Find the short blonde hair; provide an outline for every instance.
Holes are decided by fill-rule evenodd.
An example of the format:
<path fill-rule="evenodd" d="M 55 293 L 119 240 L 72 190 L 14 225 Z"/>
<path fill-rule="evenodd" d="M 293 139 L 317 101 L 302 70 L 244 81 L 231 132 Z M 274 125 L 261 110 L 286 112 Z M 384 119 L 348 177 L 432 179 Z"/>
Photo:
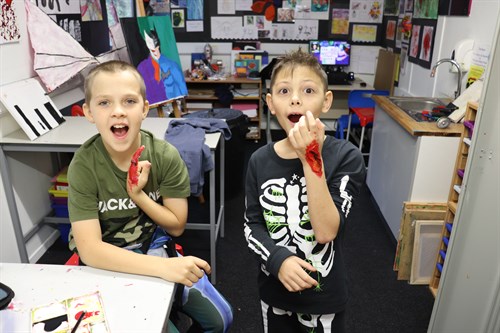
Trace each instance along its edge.
<path fill-rule="evenodd" d="M 328 89 L 327 74 L 314 56 L 308 53 L 304 52 L 303 52 L 301 48 L 286 54 L 276 65 L 273 69 L 271 77 L 271 81 L 270 85 L 271 89 L 271 93 L 277 77 L 281 72 L 286 71 L 293 73 L 294 68 L 298 66 L 303 66 L 308 68 L 318 75 L 322 82 L 324 87 L 325 93 Z"/>
<path fill-rule="evenodd" d="M 95 78 L 98 74 L 104 72 L 111 73 L 115 73 L 123 71 L 129 71 L 134 74 L 139 82 L 140 88 L 140 94 L 145 102 L 146 98 L 146 87 L 143 78 L 136 68 L 127 62 L 116 60 L 105 62 L 98 65 L 91 70 L 85 79 L 84 85 L 85 95 L 85 101 L 87 104 L 90 103 L 92 97 L 91 92 L 91 88 Z"/>

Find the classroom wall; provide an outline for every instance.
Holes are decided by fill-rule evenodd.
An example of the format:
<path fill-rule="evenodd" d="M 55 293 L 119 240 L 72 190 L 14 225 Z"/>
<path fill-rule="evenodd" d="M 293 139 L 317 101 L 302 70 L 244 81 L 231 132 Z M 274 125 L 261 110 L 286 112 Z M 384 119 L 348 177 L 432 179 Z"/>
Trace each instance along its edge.
<path fill-rule="evenodd" d="M 470 16 L 439 16 L 436 30 L 435 45 L 433 56 L 432 64 L 443 58 L 450 58 L 453 51 L 461 40 L 471 39 L 480 44 L 487 44 L 491 45 L 495 29 L 495 25 L 499 18 L 500 1 L 496 0 L 473 0 L 471 8 Z M 423 96 L 446 97 L 452 98 L 457 86 L 457 73 L 449 73 L 450 66 L 446 64 L 440 65 L 437 70 L 435 78 L 430 77 L 431 69 L 426 69 L 413 63 L 407 62 L 407 67 L 404 75 L 401 75 L 399 85 L 395 90 L 395 95 L 412 96 Z M 468 73 L 464 73 L 462 83 L 462 92 L 464 91 L 466 79 Z"/>
<path fill-rule="evenodd" d="M 472 39 L 481 43 L 492 43 L 495 22 L 499 19 L 499 0 L 473 0 L 470 17 L 446 16 L 439 16 L 438 21 L 433 63 L 442 58 L 449 57 L 457 42 L 464 39 Z M 19 26 L 22 36 L 18 43 L 0 45 L 0 67 L 2 75 L 2 85 L 36 76 L 33 70 L 32 53 L 26 27 L 26 18 L 23 1 L 13 1 L 19 21 Z M 400 77 L 399 87 L 396 88 L 395 95 L 424 96 L 436 96 L 451 95 L 456 89 L 456 74 L 448 73 L 444 64 L 440 67 L 435 78 L 430 78 L 430 70 L 408 62 L 406 73 Z M 15 262 L 19 259 L 16 248 L 5 196 L 2 191 L 0 195 L 0 261 Z M 42 154 L 43 163 L 37 171 L 41 181 L 36 184 L 38 190 L 33 190 L 33 179 L 26 179 L 22 176 L 26 166 L 22 160 L 26 158 L 35 160 L 40 158 L 31 156 L 19 158 L 12 171 L 19 192 L 28 189 L 32 192 L 40 192 L 43 196 L 50 175 L 49 159 Z M 29 202 L 21 203 L 19 210 L 26 230 L 37 224 L 46 212 L 40 210 L 45 204 L 46 197 L 34 197 L 28 195 Z M 83 98 L 83 90 L 80 83 L 50 94 L 57 107 L 61 109 Z M 54 229 L 45 229 L 28 243 L 28 254 L 34 262 L 49 244 L 58 235 Z M 190 68 L 190 53 L 203 51 L 204 42 L 198 43 L 179 43 L 179 50 L 183 69 Z M 288 44 L 276 43 L 263 43 L 262 48 L 268 51 L 271 58 L 280 55 L 285 51 L 301 46 L 307 49 L 307 43 Z M 225 64 L 229 64 L 230 58 L 231 42 L 211 43 L 215 59 L 221 59 Z M 0 103 L 0 136 L 19 127 Z M 367 54 L 367 48 L 378 48 L 372 47 L 354 46 L 352 71 L 356 72 L 357 57 Z M 368 83 L 373 84 L 373 76 L 370 72 L 357 75 Z M 33 206 L 32 200 L 42 204 Z M 376 59 L 372 60 L 375 69 Z M 0 183 L 3 189 L 3 183 L 1 178 Z M 26 197 L 24 192 L 22 198 Z"/>

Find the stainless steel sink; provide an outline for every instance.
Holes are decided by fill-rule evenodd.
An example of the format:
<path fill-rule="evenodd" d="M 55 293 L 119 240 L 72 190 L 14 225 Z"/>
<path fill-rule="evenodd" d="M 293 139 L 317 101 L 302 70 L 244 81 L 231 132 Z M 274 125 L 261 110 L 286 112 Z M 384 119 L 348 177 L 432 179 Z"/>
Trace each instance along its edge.
<path fill-rule="evenodd" d="M 388 97 L 389 100 L 398 107 L 417 121 L 436 121 L 431 117 L 423 116 L 422 112 L 425 111 L 432 112 L 433 108 L 437 107 L 446 106 L 447 104 L 438 98 L 412 97 Z"/>

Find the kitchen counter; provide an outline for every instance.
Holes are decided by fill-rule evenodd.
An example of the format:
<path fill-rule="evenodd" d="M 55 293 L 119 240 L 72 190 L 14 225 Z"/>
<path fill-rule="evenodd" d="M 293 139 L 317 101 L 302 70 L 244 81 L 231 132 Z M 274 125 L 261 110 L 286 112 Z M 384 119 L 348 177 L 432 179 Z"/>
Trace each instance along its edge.
<path fill-rule="evenodd" d="M 447 129 L 439 129 L 434 122 L 418 122 L 391 102 L 387 97 L 375 96 L 376 105 L 371 138 L 370 151 L 366 183 L 383 217 L 396 240 L 399 236 L 399 231 L 403 205 L 404 202 L 424 202 L 445 203 L 447 200 L 463 125 L 451 123 Z"/>
<path fill-rule="evenodd" d="M 435 122 L 418 122 L 391 102 L 386 96 L 373 95 L 372 97 L 381 108 L 384 111 L 393 119 L 405 130 L 410 134 L 414 136 L 447 136 L 460 137 L 463 127 L 462 123 L 456 124 L 452 122 L 449 127 L 445 129 L 441 129 L 437 127 Z M 408 97 L 410 100 L 412 97 Z"/>

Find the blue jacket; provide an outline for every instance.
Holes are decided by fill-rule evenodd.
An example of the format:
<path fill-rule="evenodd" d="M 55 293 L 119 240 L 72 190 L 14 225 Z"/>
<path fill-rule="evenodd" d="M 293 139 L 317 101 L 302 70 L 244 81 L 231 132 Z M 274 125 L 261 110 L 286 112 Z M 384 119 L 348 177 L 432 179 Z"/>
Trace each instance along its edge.
<path fill-rule="evenodd" d="M 214 162 L 211 157 L 210 149 L 205 143 L 205 133 L 221 132 L 226 140 L 231 139 L 231 132 L 225 121 L 220 119 L 210 119 L 193 118 L 189 119 L 175 119 L 170 122 L 164 138 L 177 148 L 188 169 L 190 178 L 191 194 L 198 196 L 202 193 L 204 182 L 204 174 L 214 168 Z"/>

